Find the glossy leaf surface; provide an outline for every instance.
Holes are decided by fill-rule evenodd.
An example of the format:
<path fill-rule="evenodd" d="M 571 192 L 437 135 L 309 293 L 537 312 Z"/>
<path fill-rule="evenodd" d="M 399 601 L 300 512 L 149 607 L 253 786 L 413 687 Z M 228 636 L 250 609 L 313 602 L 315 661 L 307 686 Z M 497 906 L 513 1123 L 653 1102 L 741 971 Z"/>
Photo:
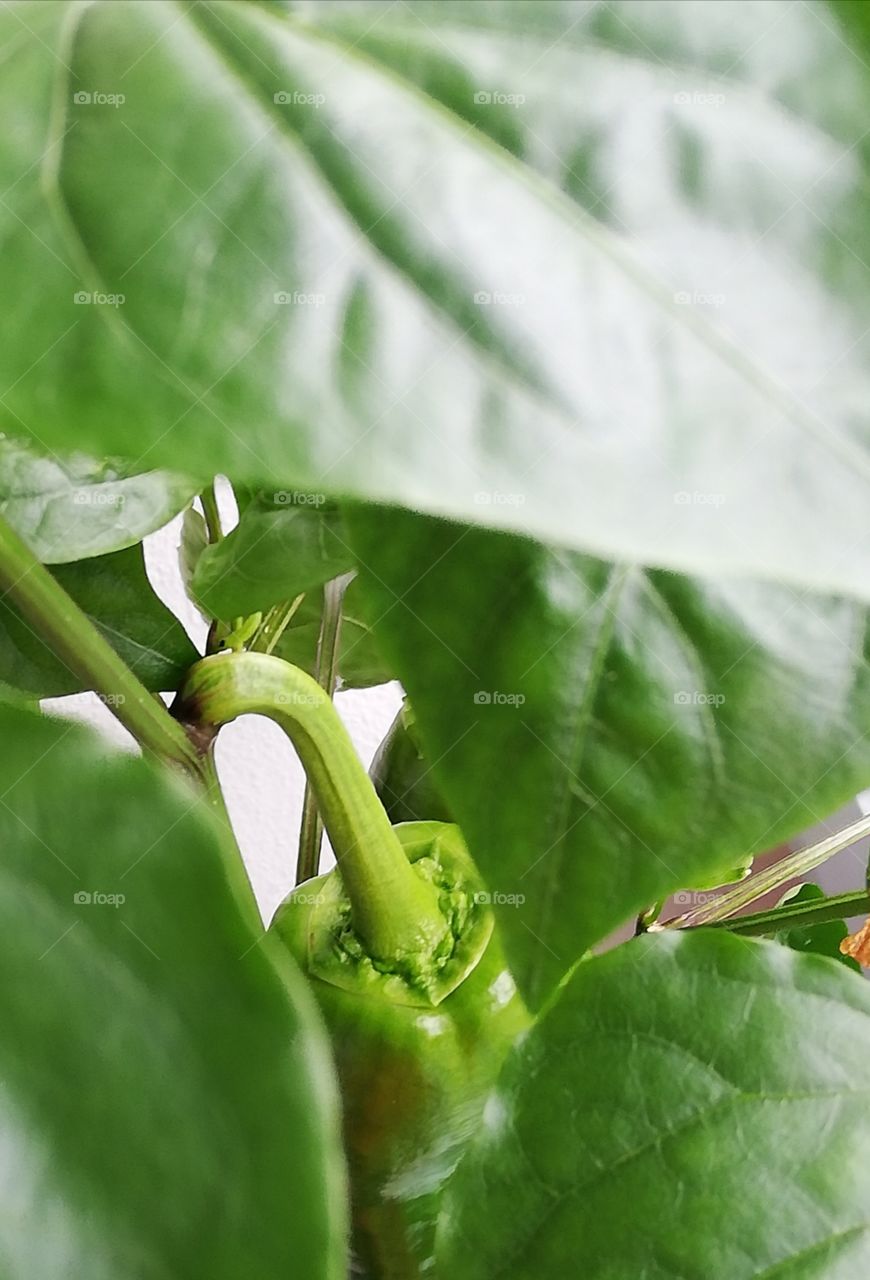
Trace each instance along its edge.
<path fill-rule="evenodd" d="M 866 983 L 831 960 L 718 933 L 644 938 L 577 967 L 545 1015 L 510 1057 L 487 1107 L 481 1134 L 457 1172 L 441 1220 L 441 1268 L 457 1280 L 560 1280 L 579 1273 L 591 1280 L 701 1276 L 745 1280 L 848 1280 L 870 1266 L 866 1205 L 870 1179 L 865 1157 L 870 1136 L 866 1063 L 870 1045 L 870 992 Z"/>
<path fill-rule="evenodd" d="M 317 587 L 353 567 L 353 556 L 347 544 L 339 514 L 334 504 L 327 505 L 322 495 L 291 494 L 285 490 L 260 494 L 242 510 L 238 525 L 225 538 L 205 550 L 198 559 L 192 579 L 192 593 L 211 615 L 225 620 L 266 609 Z"/>

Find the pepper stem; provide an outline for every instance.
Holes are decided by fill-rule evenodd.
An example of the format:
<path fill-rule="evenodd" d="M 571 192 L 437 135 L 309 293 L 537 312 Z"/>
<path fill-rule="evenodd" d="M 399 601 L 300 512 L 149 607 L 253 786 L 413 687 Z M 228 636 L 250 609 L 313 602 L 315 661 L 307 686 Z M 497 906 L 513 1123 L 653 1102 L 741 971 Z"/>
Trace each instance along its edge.
<path fill-rule="evenodd" d="M 334 695 L 337 679 L 338 645 L 342 621 L 342 608 L 344 595 L 353 575 L 345 574 L 324 584 L 323 603 L 314 677 L 331 699 Z M 298 850 L 296 878 L 297 885 L 318 874 L 323 828 L 323 822 L 317 806 L 317 800 L 312 784 L 308 781 L 305 791 Z"/>
<path fill-rule="evenodd" d="M 412 868 L 328 694 L 308 674 L 272 655 L 249 652 L 215 654 L 198 662 L 190 670 L 181 693 L 180 714 L 199 723 L 219 726 L 247 713 L 261 714 L 277 722 L 293 741 L 316 797 L 350 903 L 354 929 L 372 957 L 387 964 L 433 951 L 443 939 L 449 926 L 438 905 L 437 891 Z"/>
<path fill-rule="evenodd" d="M 196 778 L 202 777 L 202 763 L 195 745 L 158 699 L 147 690 L 89 618 L 6 521 L 0 518 L 0 600 L 8 599 L 50 651 L 87 687 L 102 696 L 116 717 L 146 751 L 181 766 Z"/>

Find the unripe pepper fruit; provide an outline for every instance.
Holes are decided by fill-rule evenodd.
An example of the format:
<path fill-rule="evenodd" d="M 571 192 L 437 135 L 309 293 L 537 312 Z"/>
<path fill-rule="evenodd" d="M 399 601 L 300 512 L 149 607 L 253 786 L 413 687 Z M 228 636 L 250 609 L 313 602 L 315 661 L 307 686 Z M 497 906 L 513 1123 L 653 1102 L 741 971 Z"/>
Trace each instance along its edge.
<path fill-rule="evenodd" d="M 353 1214 L 353 1271 L 360 1280 L 419 1280 L 434 1276 L 433 1241 L 441 1191 L 481 1118 L 485 1097 L 511 1044 L 530 1022 L 504 960 L 486 896 L 457 826 L 438 822 L 411 822 L 392 827 L 327 695 L 304 673 L 269 655 L 243 653 L 214 655 L 194 665 L 182 692 L 183 717 L 213 727 L 248 711 L 267 715 L 282 725 L 294 741 L 316 796 L 339 865 L 332 871 L 298 886 L 276 913 L 271 929 L 282 939 L 309 978 L 332 1041 L 341 1087 Z"/>
<path fill-rule="evenodd" d="M 310 977 L 331 1038 L 343 1097 L 345 1145 L 350 1168 L 356 1275 L 372 1280 L 412 1280 L 433 1274 L 432 1245 L 441 1189 L 480 1120 L 483 1101 L 511 1044 L 530 1021 L 508 970 L 497 935 L 492 934 L 467 975 L 440 1003 L 406 1003 L 401 993 L 374 979 L 369 992 L 349 991 L 311 973 L 312 940 L 319 931 L 317 905 L 339 877 L 333 872 L 300 885 L 277 911 L 272 927 Z M 393 828 L 412 863 L 427 855 L 435 841 L 447 841 L 458 851 L 462 846 L 457 827 L 417 821 Z"/>

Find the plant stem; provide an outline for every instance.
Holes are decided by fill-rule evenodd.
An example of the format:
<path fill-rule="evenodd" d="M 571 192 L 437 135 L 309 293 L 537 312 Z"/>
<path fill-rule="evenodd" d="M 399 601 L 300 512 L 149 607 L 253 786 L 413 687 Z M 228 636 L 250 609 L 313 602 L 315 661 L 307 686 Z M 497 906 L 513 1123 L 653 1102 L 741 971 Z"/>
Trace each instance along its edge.
<path fill-rule="evenodd" d="M 51 575 L 9 525 L 0 517 L 0 589 L 47 647 L 89 688 L 99 695 L 145 751 L 182 766 L 197 776 L 201 776 L 201 759 L 196 747 L 183 728 L 169 713 L 162 703 L 145 688 L 105 639 L 91 620 Z"/>
<path fill-rule="evenodd" d="M 445 936 L 447 925 L 438 905 L 437 894 L 412 868 L 328 694 L 310 676 L 277 657 L 248 651 L 210 656 L 193 665 L 181 693 L 181 717 L 206 726 L 219 726 L 245 713 L 262 714 L 276 721 L 290 735 L 314 788 L 350 903 L 354 929 L 372 957 L 386 962 L 432 952 Z"/>
<path fill-rule="evenodd" d="M 870 834 L 870 815 L 866 815 L 842 830 L 806 849 L 800 850 L 749 878 L 711 901 L 665 923 L 651 925 L 650 932 L 665 928 L 686 928 L 717 923 L 727 919 L 765 894 L 814 869 L 864 836 Z"/>
<path fill-rule="evenodd" d="M 273 606 L 269 610 L 248 647 L 252 650 L 268 654 L 272 653 L 283 633 L 304 600 L 304 592 L 289 602 Z"/>
<path fill-rule="evenodd" d="M 223 536 L 220 516 L 213 481 L 200 495 L 209 542 L 213 544 L 219 542 Z"/>
<path fill-rule="evenodd" d="M 634 936 L 639 936 L 644 933 L 649 931 L 650 927 L 656 922 L 664 905 L 664 901 L 658 901 L 639 913 L 636 919 Z"/>
<path fill-rule="evenodd" d="M 338 644 L 341 626 L 343 597 L 353 575 L 345 574 L 325 584 L 321 620 L 316 659 L 315 678 L 330 698 L 334 696 L 337 674 Z M 318 874 L 323 831 L 323 824 L 318 808 L 314 789 L 310 780 L 306 780 L 300 831 L 296 875 L 297 886 Z"/>
<path fill-rule="evenodd" d="M 226 837 L 235 855 L 228 863 L 227 873 L 238 904 L 257 936 L 263 933 L 263 924 L 252 886 L 234 832 L 217 772 L 214 754 L 215 738 L 212 738 L 202 757 L 202 766 L 204 789 L 204 798 L 207 806 L 226 830 Z"/>
<path fill-rule="evenodd" d="M 723 929 L 743 936 L 758 936 L 776 932 L 787 927 L 798 927 L 838 920 L 851 915 L 866 914 L 870 909 L 870 898 L 867 891 L 855 891 L 812 902 L 786 903 L 778 907 L 749 915 L 715 922 L 706 926 L 694 925 L 690 928 L 709 927 Z"/>

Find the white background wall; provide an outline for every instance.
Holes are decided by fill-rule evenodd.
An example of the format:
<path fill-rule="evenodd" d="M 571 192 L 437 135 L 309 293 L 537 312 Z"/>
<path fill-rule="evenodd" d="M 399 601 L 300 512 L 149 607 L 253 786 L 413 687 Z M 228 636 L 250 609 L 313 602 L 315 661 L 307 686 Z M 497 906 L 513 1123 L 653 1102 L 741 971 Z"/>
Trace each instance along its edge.
<path fill-rule="evenodd" d="M 232 822 L 265 921 L 270 920 L 274 910 L 293 885 L 305 776 L 284 733 L 275 724 L 262 718 L 248 716 L 222 729 L 216 758 Z M 204 649 L 206 625 L 185 594 L 179 570 L 177 551 L 181 526 L 181 517 L 145 541 L 147 572 L 158 595 L 182 621 L 198 649 Z M 340 692 L 335 701 L 366 767 L 401 704 L 401 688 L 395 683 L 370 690 Z M 134 749 L 133 740 L 93 693 L 71 697 L 47 700 L 43 705 L 57 714 L 93 723 L 115 743 Z M 332 865 L 333 860 L 326 844 L 322 867 Z M 227 525 L 232 515 L 222 503 Z"/>

